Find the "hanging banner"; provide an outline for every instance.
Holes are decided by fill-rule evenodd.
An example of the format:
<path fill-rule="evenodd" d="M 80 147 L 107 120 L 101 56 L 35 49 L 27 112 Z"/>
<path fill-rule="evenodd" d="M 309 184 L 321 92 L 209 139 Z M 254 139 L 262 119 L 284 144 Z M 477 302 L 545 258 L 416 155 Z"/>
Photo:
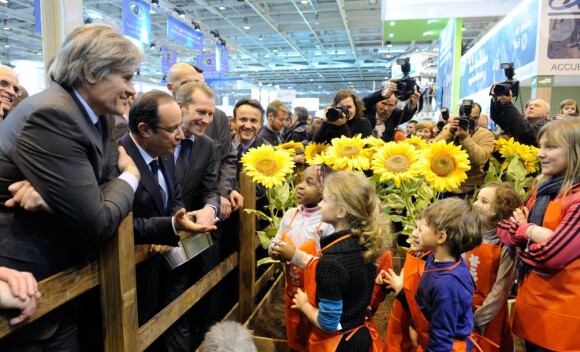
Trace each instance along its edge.
<path fill-rule="evenodd" d="M 35 32 L 37 33 L 41 33 L 42 31 L 41 12 L 41 5 L 40 0 L 34 0 L 34 7 L 35 27 Z"/>
<path fill-rule="evenodd" d="M 229 71 L 228 60 L 228 51 L 227 47 L 219 45 L 216 45 L 216 50 L 215 54 L 216 60 L 216 70 L 221 73 L 219 74 L 222 76 L 226 75 Z"/>
<path fill-rule="evenodd" d="M 439 39 L 439 55 L 438 62 L 437 85 L 437 96 L 436 101 L 437 108 L 446 107 L 451 111 L 455 111 L 455 100 L 453 82 L 458 80 L 454 76 L 457 66 L 455 64 L 459 59 L 458 53 L 460 52 L 461 44 L 461 31 L 457 29 L 462 25 L 462 21 L 454 18 L 449 20 Z"/>
<path fill-rule="evenodd" d="M 122 17 L 122 22 L 123 34 L 130 37 L 138 40 L 146 44 L 151 44 L 151 22 L 150 5 L 140 0 L 123 0 Z"/>
<path fill-rule="evenodd" d="M 216 52 L 212 54 L 197 55 L 197 66 L 204 70 L 203 75 L 206 80 L 211 79 L 216 79 L 223 78 L 228 72 L 228 53 L 227 48 L 220 45 L 216 45 Z"/>
<path fill-rule="evenodd" d="M 171 66 L 175 64 L 177 59 L 177 55 L 176 52 L 169 49 L 165 47 L 161 47 L 161 58 L 162 76 L 166 76 Z"/>
<path fill-rule="evenodd" d="M 500 67 L 500 63 L 512 62 L 516 71 L 515 79 L 522 80 L 535 76 L 535 66 L 537 43 L 539 5 L 538 0 L 529 0 L 521 3 L 494 27 L 461 58 L 460 71 L 461 78 L 460 97 L 462 98 L 483 90 L 489 90 L 494 83 L 501 82 L 506 79 L 504 72 Z"/>
<path fill-rule="evenodd" d="M 192 49 L 195 49 L 201 51 L 203 50 L 203 33 L 196 31 L 191 27 L 186 24 L 181 22 L 173 17 L 167 17 L 167 37 L 178 42 L 183 44 Z"/>
<path fill-rule="evenodd" d="M 580 75 L 580 0 L 573 1 L 561 0 L 542 0 L 540 40 L 538 70 L 538 75 Z"/>

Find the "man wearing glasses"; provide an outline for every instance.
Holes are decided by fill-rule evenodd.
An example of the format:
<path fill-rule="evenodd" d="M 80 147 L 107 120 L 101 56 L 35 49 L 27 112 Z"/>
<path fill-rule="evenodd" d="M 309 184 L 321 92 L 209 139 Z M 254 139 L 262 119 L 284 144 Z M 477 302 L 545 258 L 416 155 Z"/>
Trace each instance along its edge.
<path fill-rule="evenodd" d="M 119 141 L 134 161 L 141 174 L 140 182 L 135 194 L 133 209 L 135 244 L 158 244 L 172 246 L 177 246 L 179 231 L 202 232 L 216 229 L 213 225 L 207 226 L 199 225 L 189 220 L 188 216 L 196 215 L 196 212 L 186 213 L 181 195 L 180 187 L 175 175 L 173 153 L 184 137 L 182 129 L 182 114 L 179 106 L 169 94 L 157 90 L 153 90 L 139 96 L 131 108 L 129 115 L 129 133 L 123 136 Z M 155 256 L 137 266 L 137 281 L 139 324 L 141 325 L 151 318 L 162 305 L 165 300 L 160 290 L 160 280 L 165 274 L 161 256 Z M 161 246 L 152 246 L 154 251 L 163 252 L 165 248 Z"/>

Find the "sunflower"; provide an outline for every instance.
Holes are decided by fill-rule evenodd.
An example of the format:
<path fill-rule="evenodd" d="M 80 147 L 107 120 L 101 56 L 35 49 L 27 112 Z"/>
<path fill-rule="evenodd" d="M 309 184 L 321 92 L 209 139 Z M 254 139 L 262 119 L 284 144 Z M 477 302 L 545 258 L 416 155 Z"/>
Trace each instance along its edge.
<path fill-rule="evenodd" d="M 250 149 L 241 159 L 243 166 L 243 170 L 252 178 L 254 182 L 258 182 L 262 184 L 267 188 L 271 188 L 282 183 L 287 175 L 292 173 L 294 165 L 292 156 L 286 150 L 275 150 L 271 145 L 263 145 L 259 147 Z"/>
<path fill-rule="evenodd" d="M 539 162 L 537 158 L 538 148 L 520 143 L 511 138 L 508 140 L 498 140 L 495 144 L 496 148 L 505 160 L 502 164 L 502 170 L 506 170 L 513 159 L 516 158 L 520 160 L 524 166 L 528 174 L 537 171 L 539 168 Z"/>
<path fill-rule="evenodd" d="M 328 147 L 328 145 L 319 143 L 310 143 L 304 150 L 306 162 L 310 165 L 320 164 L 323 163 L 319 155 L 323 153 Z"/>
<path fill-rule="evenodd" d="M 372 160 L 374 155 L 377 150 L 384 146 L 386 142 L 381 139 L 371 136 L 370 136 L 363 139 L 362 140 L 365 144 L 364 154 L 370 159 L 368 160 Z"/>
<path fill-rule="evenodd" d="M 404 143 L 388 142 L 375 153 L 371 164 L 371 168 L 375 174 L 380 176 L 380 181 L 393 181 L 398 188 L 402 182 L 408 182 L 415 178 L 421 171 L 419 162 L 418 161 L 419 157 L 413 145 Z"/>
<path fill-rule="evenodd" d="M 455 146 L 451 143 L 447 144 L 444 140 L 430 144 L 422 155 L 426 164 L 424 166 L 424 176 L 428 183 L 436 190 L 440 192 L 450 190 L 459 187 L 462 182 L 468 178 L 466 173 L 470 168 L 470 164 L 467 153 L 459 146 Z"/>
<path fill-rule="evenodd" d="M 364 151 L 365 144 L 359 135 L 351 138 L 343 136 L 339 138 L 334 138 L 332 141 L 332 145 L 324 152 L 324 161 L 335 170 L 365 170 L 369 169 L 370 165 L 369 159 L 365 156 Z"/>
<path fill-rule="evenodd" d="M 293 156 L 295 156 L 298 149 L 304 150 L 304 145 L 300 142 L 289 141 L 289 142 L 284 143 L 279 145 L 275 147 L 277 151 L 278 150 L 285 150 L 291 154 Z"/>
<path fill-rule="evenodd" d="M 416 151 L 420 151 L 424 150 L 427 146 L 427 144 L 424 140 L 417 136 L 413 135 L 412 136 L 406 139 L 403 143 L 409 144 L 414 146 Z"/>

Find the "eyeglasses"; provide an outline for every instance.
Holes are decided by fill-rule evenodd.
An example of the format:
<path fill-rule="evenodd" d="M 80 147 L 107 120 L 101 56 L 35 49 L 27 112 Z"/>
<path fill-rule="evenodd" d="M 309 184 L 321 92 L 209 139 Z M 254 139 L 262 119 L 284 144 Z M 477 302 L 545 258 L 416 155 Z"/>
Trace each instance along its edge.
<path fill-rule="evenodd" d="M 170 133 L 174 136 L 177 136 L 182 129 L 181 125 L 174 129 L 168 128 L 166 128 L 158 125 L 154 127 L 156 127 L 166 131 Z"/>

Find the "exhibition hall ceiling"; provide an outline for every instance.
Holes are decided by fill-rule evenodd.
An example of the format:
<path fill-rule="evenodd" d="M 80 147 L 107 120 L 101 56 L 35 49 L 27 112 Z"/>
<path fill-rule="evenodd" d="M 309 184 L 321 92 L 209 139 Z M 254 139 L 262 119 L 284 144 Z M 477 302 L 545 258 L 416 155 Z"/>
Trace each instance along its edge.
<path fill-rule="evenodd" d="M 397 56 L 420 55 L 425 58 L 426 69 L 422 73 L 424 77 L 432 77 L 436 72 L 438 43 L 436 37 L 424 35 L 432 25 L 441 30 L 442 20 L 414 18 L 416 25 L 405 23 L 417 29 L 417 35 L 411 35 L 404 28 L 381 21 L 381 2 L 374 0 L 243 0 L 159 0 L 159 7 L 152 6 L 152 42 L 144 47 L 148 57 L 140 69 L 140 79 L 158 83 L 162 81 L 160 47 L 167 47 L 177 52 L 178 61 L 196 63 L 196 56 L 203 53 L 185 47 L 167 39 L 167 16 L 181 17 L 184 22 L 192 26 L 198 23 L 204 35 L 204 54 L 213 52 L 217 43 L 225 43 L 229 52 L 229 77 L 239 77 L 240 80 L 223 80 L 221 90 L 236 89 L 228 86 L 228 82 L 244 81 L 247 87 L 276 87 L 296 90 L 299 97 L 320 97 L 334 94 L 338 89 L 351 88 L 363 95 L 380 88 L 381 82 L 390 75 L 390 68 Z M 0 60 L 5 64 L 18 59 L 42 59 L 42 37 L 35 29 L 33 0 L 1 0 L 0 5 L 0 21 L 3 25 L 0 52 Z M 84 0 L 84 21 L 113 23 L 121 27 L 122 0 Z M 500 16 L 464 18 L 462 47 L 468 47 L 499 20 Z M 395 31 L 391 38 L 383 33 L 387 25 Z M 399 1 L 400 6 L 405 6 L 405 1 Z M 427 14 L 417 13 L 416 18 Z M 455 16 L 451 10 L 449 17 Z"/>

